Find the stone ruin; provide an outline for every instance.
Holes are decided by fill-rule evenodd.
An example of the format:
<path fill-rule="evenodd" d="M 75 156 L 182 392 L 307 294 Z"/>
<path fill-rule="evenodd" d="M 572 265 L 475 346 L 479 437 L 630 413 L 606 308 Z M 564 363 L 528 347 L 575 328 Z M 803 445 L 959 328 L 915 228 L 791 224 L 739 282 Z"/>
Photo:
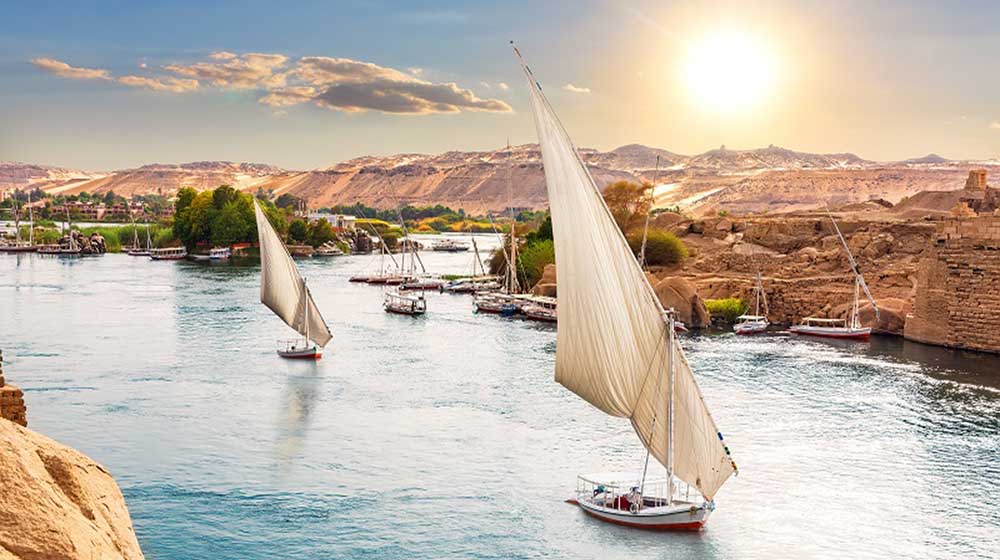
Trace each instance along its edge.
<path fill-rule="evenodd" d="M 1000 189 L 988 187 L 987 178 L 987 169 L 972 169 L 969 173 L 962 195 L 959 201 L 951 211 L 955 217 L 970 217 L 980 215 L 996 214 L 1000 209 Z"/>
<path fill-rule="evenodd" d="M 26 412 L 26 408 L 23 397 L 23 392 L 17 387 L 12 385 L 6 384 L 3 374 L 3 357 L 2 350 L 0 350 L 0 418 L 13 422 L 22 426 L 27 426 Z"/>

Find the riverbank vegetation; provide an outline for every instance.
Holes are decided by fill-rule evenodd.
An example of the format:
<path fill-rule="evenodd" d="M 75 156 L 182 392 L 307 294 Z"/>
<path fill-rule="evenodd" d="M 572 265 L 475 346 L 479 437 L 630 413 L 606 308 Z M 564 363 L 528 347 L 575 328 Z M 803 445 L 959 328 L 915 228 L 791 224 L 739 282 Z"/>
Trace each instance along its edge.
<path fill-rule="evenodd" d="M 748 304 L 740 298 L 734 297 L 719 299 L 709 299 L 705 300 L 706 307 L 712 317 L 720 317 L 728 323 L 734 323 L 738 317 L 745 314 L 748 308 Z"/>

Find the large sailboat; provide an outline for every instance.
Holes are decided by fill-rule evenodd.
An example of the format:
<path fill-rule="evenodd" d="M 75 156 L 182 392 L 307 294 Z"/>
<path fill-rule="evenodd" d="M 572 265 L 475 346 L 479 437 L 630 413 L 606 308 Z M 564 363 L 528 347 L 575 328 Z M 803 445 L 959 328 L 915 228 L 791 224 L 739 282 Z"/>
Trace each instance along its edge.
<path fill-rule="evenodd" d="M 789 331 L 795 334 L 831 338 L 866 340 L 870 338 L 872 328 L 862 326 L 860 319 L 860 295 L 862 291 L 868 299 L 874 311 L 876 323 L 878 321 L 880 313 L 877 305 L 860 271 L 856 261 L 831 212 L 827 208 L 827 212 L 847 257 L 849 265 L 854 276 L 854 290 L 852 307 L 847 318 L 830 318 L 808 317 L 803 318 L 801 323 L 790 327 Z"/>
<path fill-rule="evenodd" d="M 713 497 L 737 468 L 711 415 L 674 331 L 674 313 L 662 306 L 607 207 L 598 188 L 534 76 L 515 48 L 527 80 L 546 180 L 555 244 L 559 309 L 555 380 L 606 414 L 628 419 L 647 452 L 645 465 L 637 474 L 618 472 L 579 476 L 573 503 L 595 518 L 622 525 L 653 529 L 696 530 L 704 525 L 715 506 Z M 666 469 L 662 477 L 650 473 L 650 456 Z"/>
<path fill-rule="evenodd" d="M 254 204 L 260 249 L 261 265 L 261 279 L 260 294 L 261 302 L 270 309 L 289 326 L 304 338 L 280 341 L 276 352 L 283 358 L 317 359 L 322 358 L 322 348 L 333 338 L 292 258 L 278 234 L 271 225 L 256 199 Z"/>
<path fill-rule="evenodd" d="M 501 239 L 501 250 L 507 265 L 503 286 L 498 291 L 475 291 L 473 297 L 473 304 L 476 311 L 512 316 L 520 310 L 520 303 L 516 296 L 521 293 L 521 285 L 518 279 L 517 268 L 517 258 L 518 243 L 516 231 L 516 222 L 513 204 L 513 190 L 511 176 L 511 163 L 512 157 L 511 148 L 508 141 L 507 148 L 507 160 L 506 181 L 510 219 L 509 252 L 505 246 L 505 240 Z"/>

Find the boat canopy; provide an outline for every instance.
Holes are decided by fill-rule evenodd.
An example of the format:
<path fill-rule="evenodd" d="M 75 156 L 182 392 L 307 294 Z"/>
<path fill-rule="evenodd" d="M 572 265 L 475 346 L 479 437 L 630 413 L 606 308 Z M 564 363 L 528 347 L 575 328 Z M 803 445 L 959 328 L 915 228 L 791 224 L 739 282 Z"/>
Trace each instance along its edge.
<path fill-rule="evenodd" d="M 724 444 L 678 341 L 669 331 L 662 306 L 608 209 L 596 184 L 529 68 L 521 61 L 530 90 L 532 110 L 541 151 L 552 220 L 559 287 L 557 296 L 559 315 L 555 380 L 606 414 L 629 419 L 641 442 L 666 469 L 710 499 L 736 469 Z"/>
<path fill-rule="evenodd" d="M 628 472 L 614 472 L 583 474 L 578 476 L 578 480 L 592 484 L 615 488 L 622 488 L 629 489 L 643 484 L 642 473 Z M 647 475 L 644 484 L 649 485 L 667 482 L 666 477 L 660 476 L 651 476 Z"/>
<path fill-rule="evenodd" d="M 737 321 L 761 321 L 766 320 L 766 316 L 756 315 L 743 315 L 736 317 Z"/>
<path fill-rule="evenodd" d="M 333 337 L 313 299 L 286 247 L 268 220 L 256 199 L 253 199 L 260 247 L 261 265 L 261 282 L 260 295 L 261 301 L 289 326 L 305 337 L 310 339 L 323 348 Z"/>
<path fill-rule="evenodd" d="M 803 318 L 803 323 L 812 323 L 833 324 L 846 323 L 846 319 L 840 318 L 826 318 L 808 317 Z"/>

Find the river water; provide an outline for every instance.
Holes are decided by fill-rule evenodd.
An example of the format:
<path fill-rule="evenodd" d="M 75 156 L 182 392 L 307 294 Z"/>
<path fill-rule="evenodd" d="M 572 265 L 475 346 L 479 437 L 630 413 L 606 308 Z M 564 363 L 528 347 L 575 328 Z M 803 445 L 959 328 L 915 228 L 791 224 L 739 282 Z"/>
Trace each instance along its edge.
<path fill-rule="evenodd" d="M 724 334 L 685 337 L 686 352 L 741 472 L 719 491 L 716 510 L 704 532 L 661 535 L 605 525 L 567 504 L 579 472 L 640 468 L 644 455 L 626 420 L 606 417 L 552 381 L 556 331 L 549 326 L 473 313 L 469 296 L 429 294 L 429 314 L 417 319 L 383 313 L 380 288 L 348 283 L 346 278 L 374 262 L 369 255 L 299 262 L 335 337 L 318 363 L 287 362 L 274 355 L 274 340 L 291 332 L 258 302 L 259 269 L 254 265 L 157 262 L 121 255 L 76 259 L 0 254 L 0 337 L 8 380 L 25 389 L 30 427 L 88 454 L 111 470 L 125 493 L 140 544 L 149 559 L 366 558 L 1000 558 L 1000 358 L 876 338 L 870 343 L 828 343 L 779 336 L 740 338 Z M 471 254 L 425 254 L 427 268 L 444 274 L 470 271 Z"/>

